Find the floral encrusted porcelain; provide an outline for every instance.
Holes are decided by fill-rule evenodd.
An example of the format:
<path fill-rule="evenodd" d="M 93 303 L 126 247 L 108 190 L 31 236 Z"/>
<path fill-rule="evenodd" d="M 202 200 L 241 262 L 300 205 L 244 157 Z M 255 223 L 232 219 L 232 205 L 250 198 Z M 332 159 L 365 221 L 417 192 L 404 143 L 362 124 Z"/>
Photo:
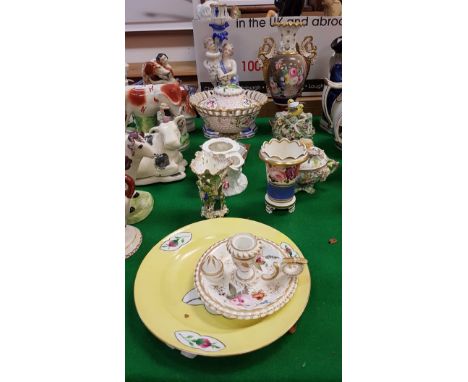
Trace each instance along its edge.
<path fill-rule="evenodd" d="M 199 195 L 203 205 L 201 211 L 201 216 L 209 219 L 222 217 L 227 214 L 229 210 L 225 203 L 225 198 L 224 189 L 227 188 L 225 183 L 229 169 L 234 163 L 233 159 L 222 156 L 215 156 L 205 151 L 199 151 L 195 153 L 195 157 L 191 162 L 190 167 L 192 171 L 198 178 L 196 183 L 199 191 Z"/>
<path fill-rule="evenodd" d="M 299 175 L 296 182 L 296 192 L 300 191 L 304 191 L 312 195 L 315 191 L 314 185 L 319 182 L 323 182 L 327 179 L 329 175 L 336 171 L 339 166 L 339 162 L 329 158 L 328 157 L 323 150 L 314 145 L 311 139 L 301 139 L 301 142 L 306 145 L 309 155 L 309 159 L 300 166 L 299 171 Z"/>
<path fill-rule="evenodd" d="M 313 114 L 303 112 L 303 104 L 289 98 L 288 103 L 288 110 L 277 112 L 274 119 L 270 121 L 273 137 L 278 139 L 285 138 L 292 140 L 304 138 L 310 138 L 316 133 L 312 123 Z"/>
<path fill-rule="evenodd" d="M 173 251 L 178 249 L 187 244 L 191 241 L 192 235 L 190 232 L 180 232 L 171 237 L 167 240 L 161 245 L 161 249 L 165 251 Z"/>
<path fill-rule="evenodd" d="M 273 313 L 282 308 L 292 297 L 297 287 L 297 276 L 302 272 L 304 264 L 308 262 L 303 258 L 291 257 L 276 244 L 266 239 L 261 239 L 249 234 L 239 234 L 219 242 L 210 247 L 200 259 L 195 270 L 195 287 L 206 307 L 219 313 L 227 318 L 246 319 L 254 319 L 264 317 Z M 215 277 L 204 274 L 203 267 L 205 261 L 214 257 L 224 265 L 222 274 Z"/>
<path fill-rule="evenodd" d="M 210 336 L 201 335 L 197 333 L 190 331 L 184 331 L 176 331 L 174 334 L 178 341 L 184 345 L 194 348 L 202 350 L 208 352 L 214 352 L 222 350 L 226 347 L 222 342 L 215 338 Z"/>
<path fill-rule="evenodd" d="M 202 150 L 208 153 L 214 157 L 224 157 L 233 159 L 233 163 L 229 168 L 226 180 L 225 179 L 224 192 L 225 196 L 231 196 L 236 195 L 244 191 L 248 184 L 247 177 L 242 172 L 242 167 L 245 161 L 244 156 L 247 152 L 244 146 L 233 140 L 232 139 L 223 137 L 224 138 L 214 138 L 207 141 L 202 145 Z"/>

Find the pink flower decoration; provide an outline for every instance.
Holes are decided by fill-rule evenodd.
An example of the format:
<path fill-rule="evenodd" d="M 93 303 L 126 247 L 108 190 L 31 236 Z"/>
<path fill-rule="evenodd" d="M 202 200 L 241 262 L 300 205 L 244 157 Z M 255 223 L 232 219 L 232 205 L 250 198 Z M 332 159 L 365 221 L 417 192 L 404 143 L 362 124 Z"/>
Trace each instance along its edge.
<path fill-rule="evenodd" d="M 176 240 L 172 240 L 168 242 L 168 246 L 170 247 L 174 247 L 177 246 L 178 242 Z"/>
<path fill-rule="evenodd" d="M 203 342 L 200 345 L 201 348 L 206 348 L 212 345 L 212 344 L 207 338 L 203 338 Z"/>
<path fill-rule="evenodd" d="M 297 76 L 297 69 L 293 67 L 291 68 L 290 68 L 289 72 L 290 76 L 294 77 Z"/>
<path fill-rule="evenodd" d="M 241 295 L 237 295 L 239 296 L 236 296 L 231 300 L 232 302 L 237 304 L 238 305 L 242 305 L 244 302 L 244 300 Z"/>
<path fill-rule="evenodd" d="M 279 169 L 274 168 L 270 168 L 268 172 L 269 175 L 271 179 L 278 182 L 282 182 L 286 180 L 287 178 L 285 172 Z"/>

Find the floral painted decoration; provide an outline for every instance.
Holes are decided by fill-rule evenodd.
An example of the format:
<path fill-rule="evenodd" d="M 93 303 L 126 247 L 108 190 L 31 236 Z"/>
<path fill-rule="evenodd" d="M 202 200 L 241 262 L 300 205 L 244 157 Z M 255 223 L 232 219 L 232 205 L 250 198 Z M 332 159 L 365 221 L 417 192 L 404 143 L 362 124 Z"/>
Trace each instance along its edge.
<path fill-rule="evenodd" d="M 283 241 L 280 245 L 281 248 L 291 257 L 299 257 L 299 256 L 296 251 L 294 251 L 290 245 L 284 242 Z"/>
<path fill-rule="evenodd" d="M 277 166 L 271 165 L 267 163 L 267 174 L 271 182 L 278 183 L 287 184 L 294 183 L 299 173 L 299 165 L 285 166 Z"/>
<path fill-rule="evenodd" d="M 234 306 L 251 307 L 255 307 L 261 304 L 265 304 L 269 303 L 268 299 L 264 299 L 266 294 L 263 290 L 253 291 L 250 294 L 246 286 L 242 291 L 237 290 L 235 286 L 231 283 L 229 283 L 229 292 L 226 297 Z"/>
<path fill-rule="evenodd" d="M 181 232 L 171 237 L 167 240 L 161 245 L 161 249 L 165 251 L 172 251 L 176 250 L 189 243 L 193 235 L 189 232 Z"/>
<path fill-rule="evenodd" d="M 222 350 L 226 347 L 222 342 L 215 338 L 208 336 L 204 336 L 194 332 L 188 331 L 176 331 L 174 334 L 178 341 L 187 346 L 209 352 L 214 352 Z"/>

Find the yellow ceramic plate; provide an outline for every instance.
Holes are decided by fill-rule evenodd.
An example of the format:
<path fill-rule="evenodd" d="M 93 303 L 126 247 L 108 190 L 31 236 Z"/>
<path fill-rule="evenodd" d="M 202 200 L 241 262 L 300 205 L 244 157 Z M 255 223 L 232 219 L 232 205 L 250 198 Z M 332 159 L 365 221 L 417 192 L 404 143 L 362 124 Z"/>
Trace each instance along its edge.
<path fill-rule="evenodd" d="M 150 251 L 141 264 L 136 277 L 134 291 L 136 308 L 144 324 L 159 339 L 169 345 L 188 353 L 207 356 L 225 356 L 246 353 L 266 346 L 285 334 L 299 319 L 307 304 L 311 285 L 310 275 L 307 265 L 298 279 L 298 287 L 292 299 L 280 310 L 274 314 L 261 319 L 251 320 L 238 320 L 225 318 L 221 315 L 211 313 L 205 309 L 194 288 L 194 270 L 199 259 L 208 248 L 216 242 L 240 232 L 249 232 L 259 237 L 268 239 L 276 243 L 292 255 L 303 256 L 296 245 L 285 235 L 269 226 L 250 220 L 235 218 L 221 218 L 202 221 L 186 226 L 165 237 Z"/>

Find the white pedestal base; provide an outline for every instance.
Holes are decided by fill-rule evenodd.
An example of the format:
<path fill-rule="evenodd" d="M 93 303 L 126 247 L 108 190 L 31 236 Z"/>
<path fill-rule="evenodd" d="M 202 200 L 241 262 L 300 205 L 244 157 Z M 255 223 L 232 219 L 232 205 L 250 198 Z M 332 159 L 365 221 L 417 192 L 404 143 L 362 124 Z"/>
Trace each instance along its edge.
<path fill-rule="evenodd" d="M 131 256 L 137 251 L 141 244 L 142 240 L 142 235 L 139 229 L 135 227 L 130 225 L 126 225 L 125 230 L 125 258 L 129 258 Z"/>

